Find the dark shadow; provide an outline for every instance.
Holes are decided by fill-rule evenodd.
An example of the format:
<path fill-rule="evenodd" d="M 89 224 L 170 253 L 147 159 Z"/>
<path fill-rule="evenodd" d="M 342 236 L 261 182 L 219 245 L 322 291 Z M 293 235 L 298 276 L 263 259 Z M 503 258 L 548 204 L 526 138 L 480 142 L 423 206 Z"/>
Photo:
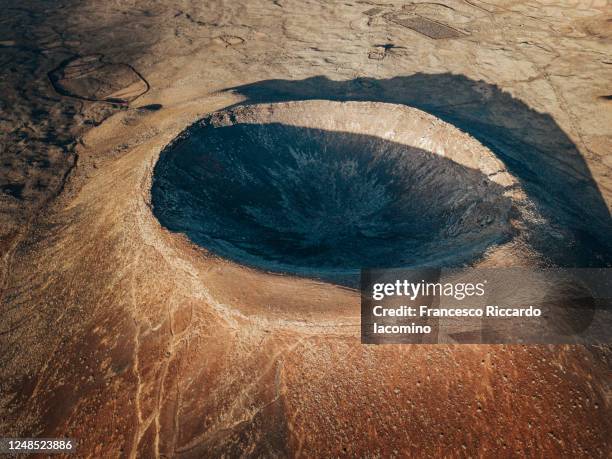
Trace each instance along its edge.
<path fill-rule="evenodd" d="M 543 252 L 550 255 L 551 262 L 571 266 L 612 266 L 612 219 L 604 200 L 580 152 L 550 115 L 533 110 L 529 106 L 493 85 L 447 73 L 443 74 L 417 74 L 383 80 L 368 78 L 360 78 L 347 81 L 334 81 L 322 76 L 299 80 L 267 80 L 228 89 L 245 96 L 244 104 L 315 99 L 343 101 L 370 101 L 402 104 L 415 107 L 430 113 L 470 134 L 490 149 L 504 162 L 511 173 L 521 180 L 523 187 L 543 215 L 550 220 L 550 224 L 543 225 L 543 230 L 571 234 L 569 246 L 566 237 L 559 237 L 559 247 L 545 247 Z"/>
<path fill-rule="evenodd" d="M 191 127 L 185 135 L 164 150 L 154 169 L 152 192 L 153 211 L 161 223 L 172 231 L 184 233 L 194 242 L 222 257 L 267 271 L 284 272 L 323 279 L 346 285 L 356 284 L 361 267 L 459 266 L 480 257 L 488 247 L 509 239 L 513 233 L 510 221 L 514 208 L 503 187 L 487 179 L 482 173 L 430 152 L 368 135 L 296 127 L 282 124 L 239 124 L 217 127 L 204 122 Z"/>

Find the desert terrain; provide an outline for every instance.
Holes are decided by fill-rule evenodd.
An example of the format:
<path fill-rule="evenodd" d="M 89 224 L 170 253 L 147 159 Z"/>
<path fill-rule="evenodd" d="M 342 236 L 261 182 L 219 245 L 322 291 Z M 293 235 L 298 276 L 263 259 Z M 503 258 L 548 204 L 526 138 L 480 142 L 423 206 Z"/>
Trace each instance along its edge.
<path fill-rule="evenodd" d="M 0 17 L 0 123 L 2 136 L 0 174 L 0 434 L 5 437 L 76 438 L 80 457 L 610 457 L 612 432 L 611 352 L 609 346 L 433 345 L 361 345 L 358 292 L 337 283 L 246 266 L 238 258 L 218 256 L 197 244 L 187 230 L 173 231 L 156 210 L 153 192 L 159 156 L 182 132 L 218 111 L 228 114 L 246 104 L 288 104 L 287 121 L 298 128 L 318 128 L 337 113 L 365 104 L 382 115 L 373 121 L 342 125 L 342 132 L 401 140 L 402 125 L 393 116 L 400 112 L 423 113 L 424 132 L 449 132 L 434 145 L 476 144 L 496 167 L 478 166 L 492 184 L 473 186 L 496 210 L 488 249 L 474 262 L 484 266 L 544 266 L 609 267 L 612 260 L 612 10 L 607 0 L 527 1 L 446 0 L 442 2 L 247 0 L 3 1 Z"/>

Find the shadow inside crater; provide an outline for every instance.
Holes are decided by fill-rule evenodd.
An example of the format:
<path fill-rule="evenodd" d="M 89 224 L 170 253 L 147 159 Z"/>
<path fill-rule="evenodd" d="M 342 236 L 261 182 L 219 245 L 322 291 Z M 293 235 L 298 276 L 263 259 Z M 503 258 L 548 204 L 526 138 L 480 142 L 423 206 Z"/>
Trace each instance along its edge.
<path fill-rule="evenodd" d="M 346 285 L 355 284 L 360 269 L 366 267 L 456 266 L 477 259 L 488 247 L 508 239 L 512 231 L 510 220 L 513 209 L 511 200 L 504 195 L 505 188 L 493 182 L 480 172 L 428 151 L 368 135 L 291 126 L 277 123 L 215 126 L 205 122 L 195 125 L 162 152 L 154 170 L 152 193 L 153 211 L 161 223 L 170 230 L 186 234 L 191 240 L 218 255 L 246 265 L 269 271 L 284 272 L 318 278 Z"/>
<path fill-rule="evenodd" d="M 553 263 L 563 266 L 586 267 L 599 267 L 612 266 L 612 221 L 609 210 L 579 150 L 549 114 L 537 112 L 519 100 L 495 86 L 460 75 L 446 74 L 417 74 L 386 79 L 361 78 L 345 81 L 335 81 L 321 76 L 300 80 L 267 80 L 228 89 L 245 96 L 243 104 L 320 99 L 339 101 L 365 101 L 394 103 L 416 107 L 454 125 L 473 136 L 490 149 L 504 162 L 509 171 L 520 180 L 523 187 L 540 212 L 550 222 L 542 225 L 541 236 L 534 230 L 530 242 Z M 556 239 L 549 235 L 558 233 L 558 244 L 550 243 Z"/>

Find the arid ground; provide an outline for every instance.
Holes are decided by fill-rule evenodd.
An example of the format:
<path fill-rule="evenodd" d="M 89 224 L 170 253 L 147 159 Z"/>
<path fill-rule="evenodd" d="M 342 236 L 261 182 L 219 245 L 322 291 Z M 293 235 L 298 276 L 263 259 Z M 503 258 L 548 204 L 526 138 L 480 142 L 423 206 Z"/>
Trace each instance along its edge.
<path fill-rule="evenodd" d="M 80 457 L 610 457 L 612 432 L 612 354 L 608 346 L 432 345 L 360 345 L 358 292 L 332 283 L 252 269 L 216 256 L 160 223 L 152 209 L 151 189 L 159 153 L 186 128 L 215 111 L 243 104 L 311 101 L 383 103 L 416 108 L 456 128 L 494 154 L 503 169 L 531 213 L 528 231 L 514 218 L 515 238 L 488 251 L 477 262 L 489 266 L 609 266 L 612 260 L 612 10 L 606 0 L 481 1 L 451 0 L 441 2 L 285 0 L 144 0 L 82 1 L 2 0 L 0 16 L 0 259 L 0 437 L 74 437 Z M 383 131 L 385 118 L 372 123 Z"/>

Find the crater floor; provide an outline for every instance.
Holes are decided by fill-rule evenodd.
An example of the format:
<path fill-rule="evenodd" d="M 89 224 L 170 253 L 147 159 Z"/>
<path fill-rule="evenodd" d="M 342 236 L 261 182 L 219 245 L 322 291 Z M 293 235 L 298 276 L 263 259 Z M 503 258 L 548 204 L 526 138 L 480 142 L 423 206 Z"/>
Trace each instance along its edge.
<path fill-rule="evenodd" d="M 240 263 L 266 270 L 314 276 L 334 281 L 352 276 L 354 286 L 358 283 L 359 270 L 364 267 L 454 266 L 480 258 L 488 247 L 511 239 L 512 186 L 517 184 L 490 151 L 457 129 L 438 121 L 433 129 L 434 117 L 407 107 L 386 104 L 310 101 L 249 106 L 215 114 L 192 126 L 162 152 L 154 170 L 152 193 L 153 211 L 162 224 L 172 231 L 181 233 L 213 253 Z M 493 174 L 505 177 L 506 183 L 500 182 Z"/>

